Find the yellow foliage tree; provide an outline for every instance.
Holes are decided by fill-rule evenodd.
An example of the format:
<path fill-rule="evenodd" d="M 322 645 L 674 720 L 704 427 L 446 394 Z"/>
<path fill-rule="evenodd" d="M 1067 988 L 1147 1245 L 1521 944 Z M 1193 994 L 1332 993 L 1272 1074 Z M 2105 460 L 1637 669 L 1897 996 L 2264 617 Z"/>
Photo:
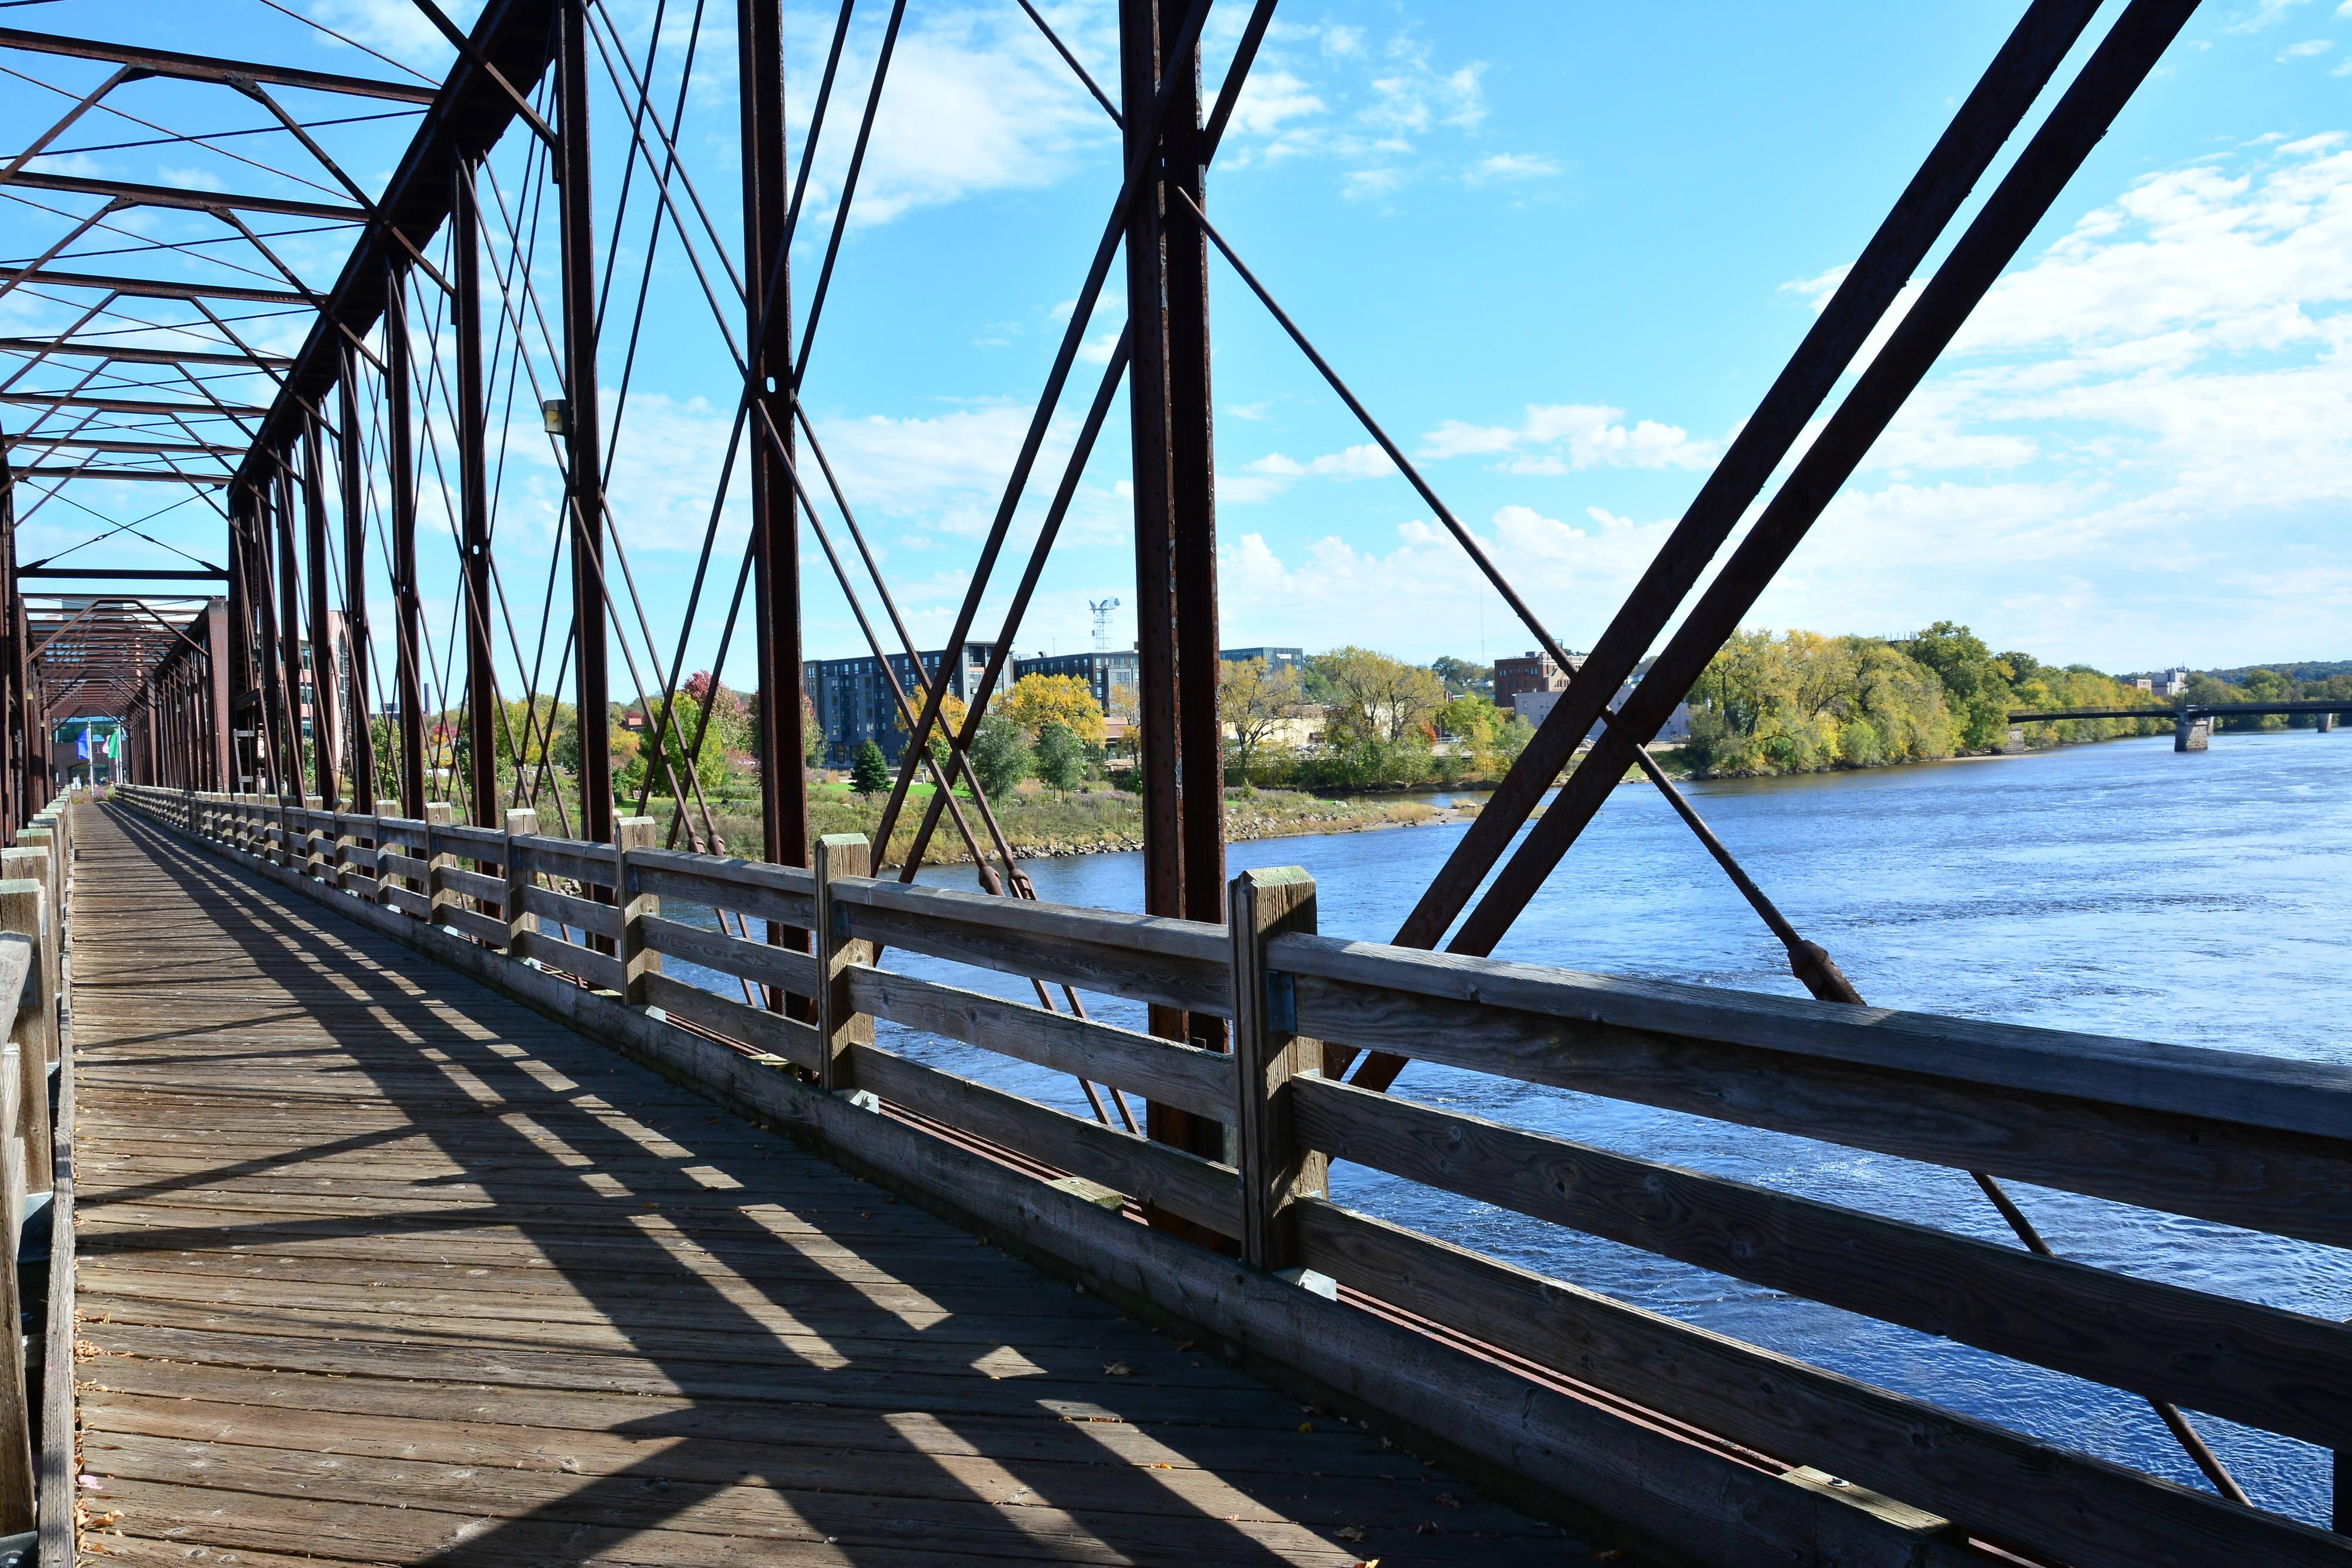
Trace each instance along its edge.
<path fill-rule="evenodd" d="M 1098 745 L 1105 739 L 1105 717 L 1087 682 L 1078 676 L 1029 674 L 1018 680 L 1003 701 L 1002 712 L 1034 742 L 1048 723 L 1060 722 L 1084 742 Z"/>

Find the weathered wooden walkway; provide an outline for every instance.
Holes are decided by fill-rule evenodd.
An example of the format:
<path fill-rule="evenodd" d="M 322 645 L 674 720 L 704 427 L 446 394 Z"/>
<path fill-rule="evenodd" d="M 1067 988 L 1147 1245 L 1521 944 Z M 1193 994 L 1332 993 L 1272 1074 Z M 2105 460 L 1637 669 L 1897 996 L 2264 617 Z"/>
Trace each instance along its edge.
<path fill-rule="evenodd" d="M 1589 1560 L 1587 1551 L 1361 1432 L 1245 1376 L 400 946 L 192 850 L 149 823 L 84 812 L 76 946 L 81 1186 L 79 1313 L 85 1550 L 121 1563 L 864 1563 L 994 1560 L 1192 1563 Z"/>

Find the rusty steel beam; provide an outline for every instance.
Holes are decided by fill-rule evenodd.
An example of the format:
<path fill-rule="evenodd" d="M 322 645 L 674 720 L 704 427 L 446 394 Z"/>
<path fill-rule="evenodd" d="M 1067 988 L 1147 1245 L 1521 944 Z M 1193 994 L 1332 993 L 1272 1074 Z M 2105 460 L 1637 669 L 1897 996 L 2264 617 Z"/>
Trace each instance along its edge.
<path fill-rule="evenodd" d="M 614 842 L 615 831 L 610 755 L 610 704 L 604 547 L 604 458 L 596 360 L 598 339 L 585 0 L 563 0 L 560 14 L 558 84 L 560 133 L 554 157 L 560 162 L 559 228 L 571 543 L 575 685 L 582 836 L 593 842 Z"/>
<path fill-rule="evenodd" d="M 84 580 L 219 580 L 232 574 L 221 569 L 79 569 L 42 566 L 17 569 L 15 574 L 18 579 L 62 579 Z"/>
<path fill-rule="evenodd" d="M 385 399 L 387 489 L 391 513 L 392 573 L 396 610 L 395 685 L 401 740 L 400 774 L 400 813 L 412 821 L 423 818 L 427 797 L 424 764 L 423 627 L 416 538 L 417 506 L 413 444 L 411 352 L 405 298 L 397 262 L 386 258 L 386 296 L 392 307 L 383 313 L 386 349 Z"/>
<path fill-rule="evenodd" d="M 0 47 L 121 64 L 148 75 L 233 85 L 239 79 L 425 105 L 435 102 L 439 85 L 410 84 L 223 57 L 0 27 Z"/>
<path fill-rule="evenodd" d="M 95 394 L 37 392 L 0 392 L 0 404 L 59 408 L 79 408 L 100 412 L 163 416 L 258 418 L 268 411 L 260 408 L 234 405 L 116 398 Z"/>
<path fill-rule="evenodd" d="M 338 446 L 343 542 L 345 634 L 350 651 L 350 759 L 354 812 L 366 816 L 377 813 L 369 654 L 372 651 L 366 595 L 367 548 L 360 418 L 357 397 L 358 355 L 346 343 L 342 373 L 339 380 Z"/>
<path fill-rule="evenodd" d="M 755 684 L 761 695 L 761 755 L 776 762 L 761 769 L 763 859 L 798 867 L 808 863 L 809 817 L 802 728 L 803 674 L 802 599 L 796 499 L 786 465 L 795 458 L 792 309 L 787 232 L 793 186 L 789 176 L 782 6 L 779 0 L 738 0 L 738 26 L 748 351 L 751 418 L 768 420 L 782 446 L 754 439 L 748 453 L 756 632 Z M 769 939 L 805 949 L 809 936 L 771 922 Z"/>
<path fill-rule="evenodd" d="M 125 453 L 150 455 L 201 456 L 242 455 L 244 447 L 211 443 L 179 443 L 143 441 L 126 437 L 22 434 L 0 436 L 0 444 L 11 448 L 31 446 Z"/>
<path fill-rule="evenodd" d="M 232 481 L 227 474 L 205 474 L 159 470 L 113 469 L 48 465 L 16 470 L 14 481 L 87 479 L 96 481 L 175 483 L 205 487 L 226 486 Z"/>
<path fill-rule="evenodd" d="M 291 365 L 290 357 L 205 350 L 185 350 L 74 342 L 64 339 L 0 338 L 0 352 L 20 352 L 41 357 L 64 356 L 91 358 L 124 362 L 173 365 L 199 364 L 230 367 L 243 366 L 261 370 Z"/>
<path fill-rule="evenodd" d="M 0 269 L 0 283 L 14 285 L 35 281 L 53 287 L 100 289 L 124 296 L 179 299 L 222 298 L 249 302 L 309 307 L 313 302 L 301 293 L 242 285 L 130 277 L 65 271 L 37 267 Z"/>
<path fill-rule="evenodd" d="M 1213 922 L 1223 918 L 1223 785 L 1216 697 L 1218 647 L 1204 240 L 1196 223 L 1185 221 L 1176 192 L 1200 194 L 1202 161 L 1198 51 L 1175 52 L 1181 0 L 1120 0 L 1121 131 L 1129 161 L 1142 160 L 1142 183 L 1127 214 L 1125 264 L 1133 361 L 1129 386 L 1137 583 L 1146 913 Z M 1146 1118 L 1150 1136 L 1213 1157 L 1223 1157 L 1222 1126 L 1176 1107 L 1151 1103 Z M 1152 1032 L 1213 1050 L 1226 1043 L 1223 1019 L 1155 1007 L 1150 1015 Z M 1166 85 L 1165 108 L 1152 114 Z"/>
<path fill-rule="evenodd" d="M 97 178 L 22 171 L 0 179 L 0 183 L 54 193 L 106 196 L 122 204 L 207 211 L 223 208 L 357 224 L 365 222 L 367 214 L 361 209 L 341 204 L 274 196 L 227 193 Z"/>
<path fill-rule="evenodd" d="M 491 601 L 486 392 L 482 349 L 479 208 L 473 165 L 462 162 L 454 173 L 452 246 L 456 290 L 451 325 L 456 340 L 455 396 L 459 482 L 464 631 L 467 651 L 466 695 L 471 816 L 477 826 L 499 827 L 504 822 L 497 784 L 499 702 L 495 685 L 490 621 Z"/>
<path fill-rule="evenodd" d="M 330 613 L 329 557 L 322 433 L 318 419 L 306 422 L 302 449 L 302 474 L 309 636 L 311 669 L 314 791 L 326 801 L 328 810 L 340 810 L 337 745 L 340 731 L 339 670 Z"/>

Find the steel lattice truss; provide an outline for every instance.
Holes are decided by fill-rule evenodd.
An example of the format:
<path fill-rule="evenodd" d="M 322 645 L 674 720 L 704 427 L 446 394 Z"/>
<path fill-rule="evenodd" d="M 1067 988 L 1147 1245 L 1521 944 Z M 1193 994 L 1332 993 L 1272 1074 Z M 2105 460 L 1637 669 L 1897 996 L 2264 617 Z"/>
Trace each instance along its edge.
<path fill-rule="evenodd" d="M 491 0 L 462 33 L 428 0 L 415 3 L 457 50 L 445 79 L 428 86 L 0 33 L 10 68 L 57 88 L 58 124 L 0 172 L 0 193 L 53 214 L 51 242 L 0 276 L 66 317 L 54 336 L 1 341 L 13 528 L 94 477 L 169 483 L 225 517 L 219 556 L 184 569 L 225 580 L 215 599 L 29 598 L 28 565 L 10 561 L 15 798 L 32 790 L 24 737 L 66 711 L 126 714 L 142 781 L 321 797 L 416 818 L 435 798 L 491 827 L 515 808 L 551 812 L 562 832 L 604 841 L 661 786 L 673 841 L 719 848 L 690 759 L 709 745 L 709 714 L 675 706 L 690 644 L 753 652 L 763 758 L 796 757 L 804 578 L 840 591 L 882 666 L 925 667 L 846 491 L 802 404 L 907 2 L 866 0 L 883 19 L 869 70 L 842 69 L 858 0 L 843 0 L 814 82 L 801 145 L 788 146 L 779 0 L 662 0 L 650 27 L 623 26 L 604 0 Z M 964 759 L 1089 460 L 1123 400 L 1134 493 L 1147 907 L 1154 915 L 1223 918 L 1223 798 L 1221 781 L 1209 298 L 1270 313 L 1554 660 L 1567 653 L 1244 254 L 1207 215 L 1203 184 L 1276 6 L 1255 0 L 1223 77 L 1204 83 L 1197 51 L 1211 0 L 1120 0 L 1118 78 L 1097 83 L 1027 0 L 1018 3 L 1119 131 L 1124 158 L 1065 328 L 944 646 L 992 637 L 992 666 L 957 724 L 945 722 L 950 670 L 895 694 L 911 736 L 875 841 L 887 848 L 919 778 L 937 783 L 898 873 L 909 879 L 941 831 L 963 841 L 991 892 L 1034 896 Z M 2028 116 L 2095 19 L 2095 0 L 2033 0 L 1396 939 L 1488 954 L 1629 768 L 1648 774 L 1788 951 L 1793 973 L 1820 998 L 1861 1001 L 1828 955 L 1799 934 L 1649 759 L 1644 747 L 1867 453 L 2189 19 L 2195 0 L 2131 0 L 2036 125 Z M 732 420 L 681 622 L 654 623 L 629 553 L 631 502 L 614 486 L 656 281 L 700 307 Z M 303 157 L 306 194 L 241 197 L 44 174 L 26 164 L 155 78 L 241 103 Z M 731 165 L 679 138 L 698 52 L 729 49 L 741 126 Z M 335 161 L 313 123 L 383 112 L 415 129 L 382 189 L 364 189 Z M 761 769 L 763 856 L 805 864 L 809 813 L 801 768 Z M 655 768 L 635 800 L 614 796 L 606 716 L 617 698 L 650 715 Z M 1904 287 L 1958 225 L 1925 289 L 1833 409 L 1824 408 Z M 332 281 L 308 281 L 277 249 L 331 231 L 343 249 Z M 163 245 L 120 220 L 151 207 L 212 226 L 210 236 Z M 558 766 L 543 696 L 560 691 L 577 703 L 577 762 Z M 819 150 L 845 159 L 821 233 L 803 202 Z M 1216 1046 L 1219 1020 L 1156 1009 L 1155 1031 Z M 1155 1105 L 1150 1134 L 1202 1146 L 1218 1130 Z M 2242 1495 L 2175 1411 L 2159 1411 L 2220 1488 Z M 423 559 L 453 561 L 457 591 L 428 606 Z M 1108 364 L 1080 381 L 1083 343 L 1121 325 Z M 1043 460 L 1055 417 L 1080 416 L 1058 473 Z M 1378 1055 L 1356 1064 L 1355 1082 L 1384 1089 L 1402 1062 Z M 2027 1246 L 2047 1249 L 1989 1178 L 1983 1186 Z M 518 474 L 545 476 L 544 517 L 527 517 Z M 1961 225 L 1972 193 L 2014 142 L 2009 167 Z M 749 510 L 748 543 L 721 549 L 722 518 Z M 721 223 L 720 182 L 740 182 L 740 221 Z M 1129 303 L 1123 324 L 1096 319 L 1115 285 Z M 1005 615 L 982 625 L 982 601 L 1010 581 Z M 1024 557 L 1011 549 L 1017 514 L 1037 523 Z M 1767 494 L 1811 421 L 1821 432 Z M 1664 639 L 1622 707 L 1607 704 Z M 371 594 L 393 604 L 393 625 L 371 624 Z"/>

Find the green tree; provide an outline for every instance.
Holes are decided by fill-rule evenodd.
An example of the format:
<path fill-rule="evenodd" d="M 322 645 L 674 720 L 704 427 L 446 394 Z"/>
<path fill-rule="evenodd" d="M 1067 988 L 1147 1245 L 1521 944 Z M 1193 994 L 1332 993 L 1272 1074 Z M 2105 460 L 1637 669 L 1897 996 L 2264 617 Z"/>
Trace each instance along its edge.
<path fill-rule="evenodd" d="M 1441 678 L 1449 695 L 1457 697 L 1483 695 L 1491 699 L 1493 669 L 1489 664 L 1477 664 L 1453 656 L 1444 656 L 1433 661 L 1429 668 Z"/>
<path fill-rule="evenodd" d="M 1325 684 L 1327 732 L 1338 745 L 1370 737 L 1399 744 L 1410 737 L 1426 737 L 1435 715 L 1447 700 L 1444 684 L 1434 672 L 1359 646 L 1347 646 L 1315 657 L 1310 664 Z"/>
<path fill-rule="evenodd" d="M 1934 672 L 1942 683 L 1955 717 L 1959 724 L 1961 747 L 1973 750 L 1995 749 L 2006 740 L 2009 713 L 2014 695 L 1989 646 L 1965 625 L 1941 620 L 1902 644 L 1909 656 Z"/>
<path fill-rule="evenodd" d="M 1041 729 L 1034 752 L 1036 777 L 1064 800 L 1084 779 L 1087 768 L 1086 745 L 1073 729 L 1058 721 L 1047 721 Z"/>
<path fill-rule="evenodd" d="M 888 789 L 892 782 L 892 774 L 886 758 L 877 743 L 869 738 L 860 746 L 854 758 L 851 780 L 852 789 L 861 795 L 870 796 Z"/>
<path fill-rule="evenodd" d="M 807 766 L 814 768 L 824 765 L 828 750 L 828 741 L 824 729 L 819 721 L 814 701 L 803 693 L 802 699 L 802 734 L 803 760 Z"/>
<path fill-rule="evenodd" d="M 1264 658 L 1221 662 L 1219 683 L 1219 716 L 1231 738 L 1243 788 L 1250 788 L 1252 768 L 1260 750 L 1269 746 L 1297 713 L 1305 699 L 1297 673 L 1288 667 L 1269 670 Z"/>
<path fill-rule="evenodd" d="M 1031 772 L 1033 759 L 1028 741 L 1017 726 L 1004 716 L 993 714 L 982 721 L 967 756 L 983 790 L 992 799 L 1007 798 Z"/>

